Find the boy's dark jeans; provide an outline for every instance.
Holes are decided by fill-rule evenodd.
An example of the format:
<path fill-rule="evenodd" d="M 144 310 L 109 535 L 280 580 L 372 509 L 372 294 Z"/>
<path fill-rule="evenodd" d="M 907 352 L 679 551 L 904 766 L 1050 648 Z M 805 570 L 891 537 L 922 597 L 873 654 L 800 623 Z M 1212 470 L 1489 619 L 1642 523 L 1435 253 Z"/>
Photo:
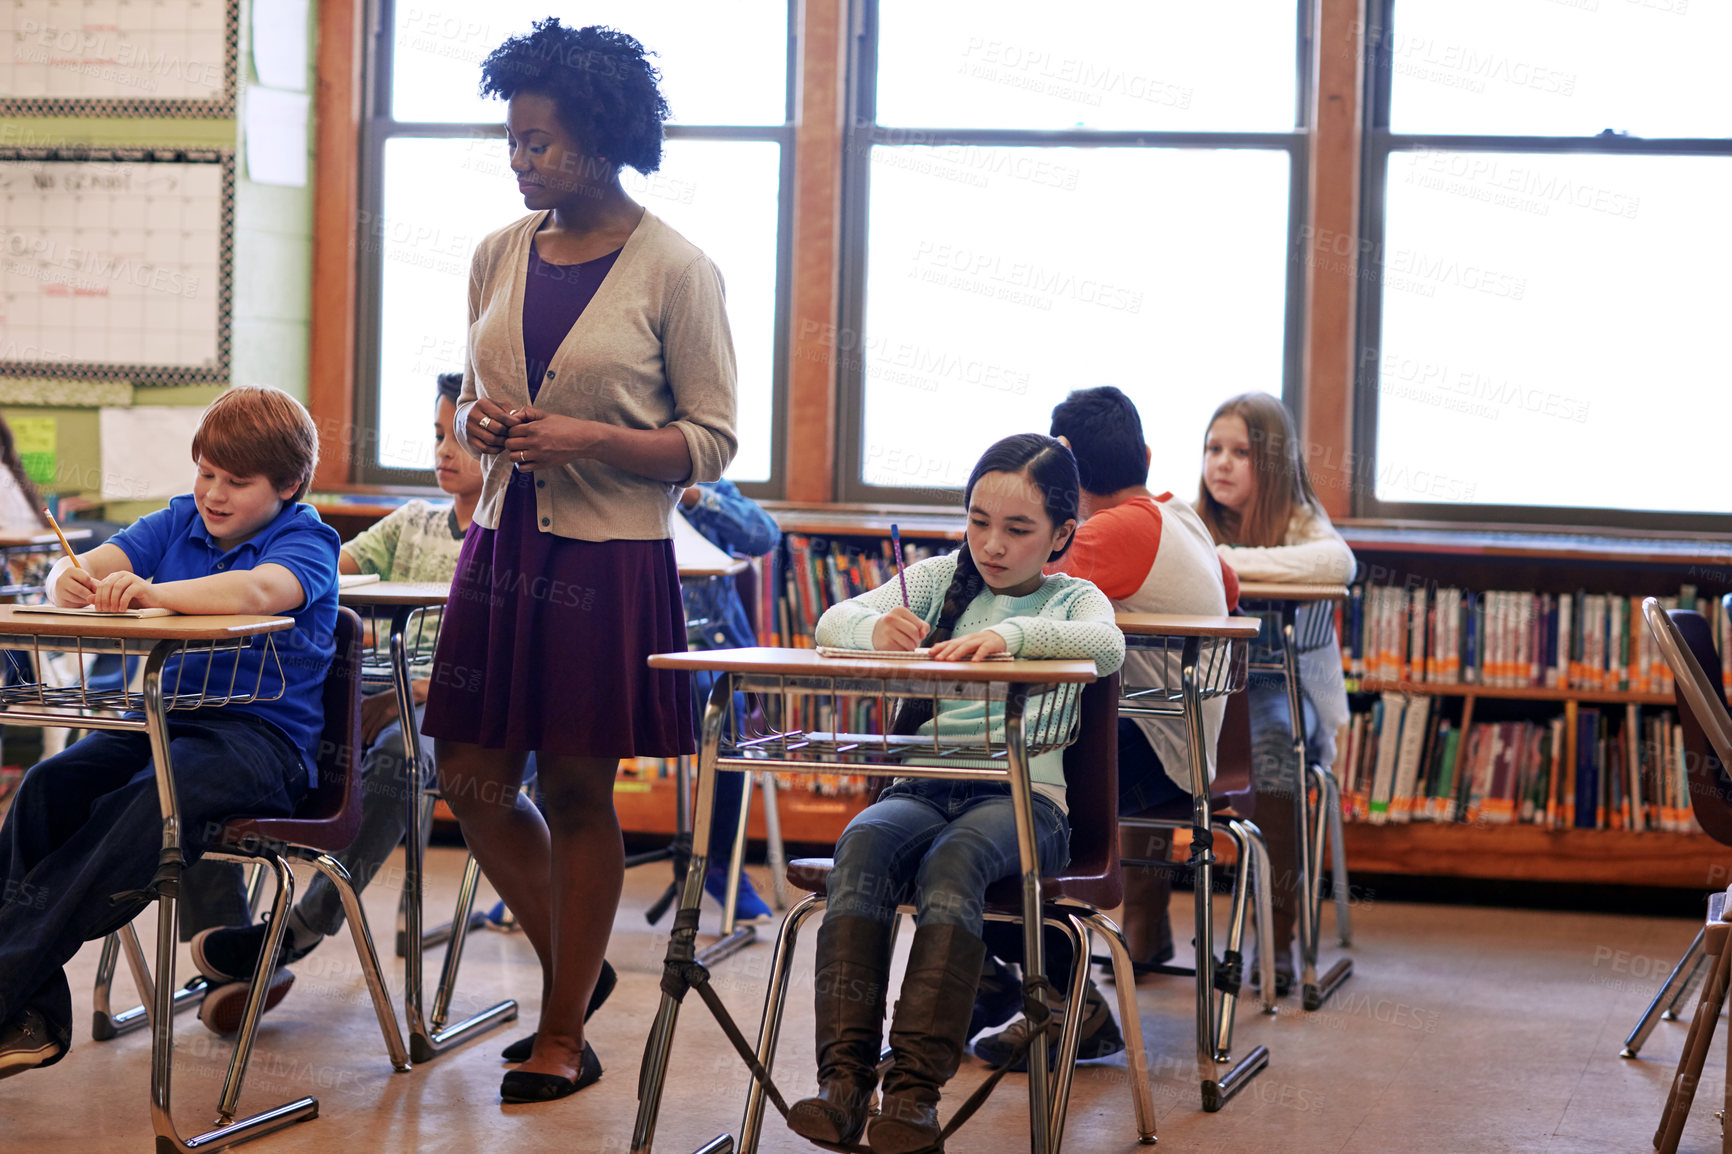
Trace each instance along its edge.
<path fill-rule="evenodd" d="M 111 895 L 147 888 L 156 872 L 162 841 L 162 826 L 147 735 L 140 732 L 97 732 L 28 771 L 0 830 L 0 1022 L 10 1022 L 30 1006 L 41 1010 L 57 1028 L 71 1031 L 71 1003 L 63 967 L 86 941 L 104 936 L 134 918 L 149 901 L 141 896 L 116 904 Z M 236 710 L 208 710 L 170 716 L 169 737 L 182 825 L 183 854 L 190 861 L 204 852 L 229 816 L 289 816 L 306 790 L 306 772 L 288 739 L 266 721 Z"/>

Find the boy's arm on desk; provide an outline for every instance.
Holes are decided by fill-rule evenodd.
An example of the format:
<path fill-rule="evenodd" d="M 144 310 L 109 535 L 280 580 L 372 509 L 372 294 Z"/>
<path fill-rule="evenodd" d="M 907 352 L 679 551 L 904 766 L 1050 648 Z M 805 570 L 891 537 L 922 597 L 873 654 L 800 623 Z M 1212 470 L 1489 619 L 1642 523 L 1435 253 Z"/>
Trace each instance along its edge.
<path fill-rule="evenodd" d="M 249 570 L 220 573 L 192 579 L 154 584 L 134 574 L 130 558 L 119 546 L 105 544 L 79 557 L 80 567 L 99 583 L 122 573 L 134 578 L 125 592 L 125 602 L 113 608 L 160 607 L 184 614 L 215 615 L 270 615 L 291 612 L 303 603 L 306 596 L 299 580 L 283 565 L 268 563 Z M 89 603 L 85 598 L 73 597 L 59 580 L 71 564 L 63 557 L 51 571 L 46 587 L 54 603 L 71 607 Z"/>
<path fill-rule="evenodd" d="M 185 614 L 284 615 L 298 609 L 306 599 L 302 584 L 286 566 L 267 562 L 249 570 L 220 573 L 207 576 L 146 586 L 150 591 L 134 603 L 142 605 L 158 605 Z"/>

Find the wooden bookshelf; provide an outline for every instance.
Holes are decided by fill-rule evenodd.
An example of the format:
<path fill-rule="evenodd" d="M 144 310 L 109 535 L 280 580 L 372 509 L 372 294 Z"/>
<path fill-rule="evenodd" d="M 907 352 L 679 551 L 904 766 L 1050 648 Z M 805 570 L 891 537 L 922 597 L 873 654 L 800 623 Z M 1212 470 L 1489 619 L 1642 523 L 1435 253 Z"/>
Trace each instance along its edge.
<path fill-rule="evenodd" d="M 783 502 L 766 501 L 761 503 L 785 532 L 831 537 L 889 538 L 891 524 L 896 524 L 903 539 L 962 541 L 966 532 L 966 519 L 960 507 L 950 510 L 926 506 L 882 506 L 836 505 L 817 507 L 796 505 Z"/>
<path fill-rule="evenodd" d="M 1547 882 L 1680 887 L 1705 891 L 1725 887 L 1732 878 L 1732 850 L 1701 834 L 1570 829 L 1554 830 L 1533 826 L 1425 822 L 1376 825 L 1350 821 L 1343 830 L 1350 875 L 1385 874 Z"/>
<path fill-rule="evenodd" d="M 1626 691 L 1600 691 L 1584 689 L 1540 687 L 1500 687 L 1469 683 L 1440 683 L 1348 678 L 1348 692 L 1376 693 L 1395 692 L 1416 696 L 1455 696 L 1496 699 L 1565 702 L 1572 701 L 1584 704 L 1626 704 L 1661 706 L 1672 706 L 1676 703 L 1670 693 L 1657 694 Z"/>

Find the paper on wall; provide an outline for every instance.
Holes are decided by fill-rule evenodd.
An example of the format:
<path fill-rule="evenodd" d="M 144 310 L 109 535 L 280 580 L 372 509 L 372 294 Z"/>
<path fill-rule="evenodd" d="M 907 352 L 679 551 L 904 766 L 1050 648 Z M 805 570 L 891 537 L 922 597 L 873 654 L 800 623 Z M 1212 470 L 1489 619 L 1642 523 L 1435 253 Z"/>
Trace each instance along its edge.
<path fill-rule="evenodd" d="M 251 30 L 253 59 L 259 83 L 269 88 L 293 92 L 306 92 L 308 68 L 308 0 L 253 0 Z"/>
<path fill-rule="evenodd" d="M 164 499 L 191 491 L 195 470 L 191 454 L 191 441 L 205 410 L 195 406 L 136 406 L 100 409 L 99 428 L 102 468 L 102 496 L 104 500 L 149 500 Z"/>
<path fill-rule="evenodd" d="M 254 86 L 245 93 L 245 139 L 248 176 L 253 182 L 298 187 L 306 187 L 308 172 L 308 121 L 310 98 L 306 93 L 287 92 Z"/>

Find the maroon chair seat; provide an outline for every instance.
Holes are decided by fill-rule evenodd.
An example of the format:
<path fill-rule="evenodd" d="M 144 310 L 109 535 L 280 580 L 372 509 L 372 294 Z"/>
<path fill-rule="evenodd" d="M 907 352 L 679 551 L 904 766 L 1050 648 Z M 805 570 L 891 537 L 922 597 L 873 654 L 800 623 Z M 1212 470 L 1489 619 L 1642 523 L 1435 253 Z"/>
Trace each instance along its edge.
<path fill-rule="evenodd" d="M 1234 693 L 1227 697 L 1221 730 L 1217 744 L 1216 775 L 1211 785 L 1210 811 L 1218 819 L 1255 819 L 1255 789 L 1253 783 L 1248 699 L 1245 693 Z M 1121 819 L 1137 819 L 1188 827 L 1194 814 L 1191 801 L 1188 796 L 1146 809 L 1138 813 L 1121 815 Z"/>
<path fill-rule="evenodd" d="M 334 632 L 335 650 L 321 694 L 325 724 L 314 756 L 318 783 L 306 793 L 292 817 L 233 817 L 224 824 L 219 845 L 243 849 L 260 844 L 285 844 L 325 852 L 338 852 L 351 845 L 360 827 L 363 787 L 357 759 L 362 748 L 360 725 L 362 630 L 360 619 L 352 609 L 340 607 Z"/>

